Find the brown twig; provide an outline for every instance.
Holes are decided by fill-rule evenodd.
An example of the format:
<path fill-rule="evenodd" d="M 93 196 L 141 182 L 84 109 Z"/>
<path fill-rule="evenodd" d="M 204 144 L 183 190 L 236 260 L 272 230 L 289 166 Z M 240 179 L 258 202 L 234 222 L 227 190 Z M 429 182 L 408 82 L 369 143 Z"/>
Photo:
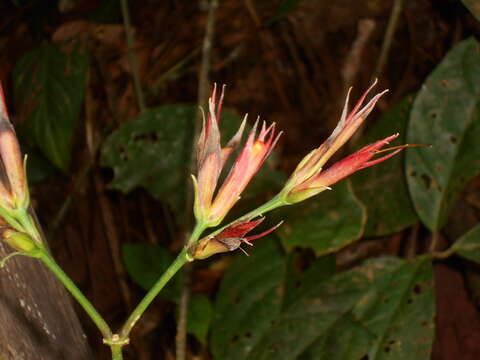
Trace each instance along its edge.
<path fill-rule="evenodd" d="M 146 108 L 143 91 L 141 85 L 140 79 L 137 59 L 134 53 L 133 44 L 134 46 L 134 41 L 130 18 L 130 15 L 128 7 L 128 0 L 121 0 L 122 13 L 124 24 L 126 36 L 128 57 L 133 77 L 135 91 L 141 114 L 146 110 Z"/>
<path fill-rule="evenodd" d="M 393 36 L 397 27 L 398 21 L 402 11 L 403 5 L 403 0 L 395 0 L 389 19 L 383 42 L 379 57 L 373 74 L 372 79 L 378 78 L 380 76 L 387 61 L 391 46 L 392 42 Z"/>
<path fill-rule="evenodd" d="M 63 202 L 53 219 L 50 226 L 47 229 L 47 239 L 50 239 L 52 241 L 56 232 L 60 227 L 60 226 L 68 212 L 76 195 L 77 189 L 81 188 L 87 177 L 94 165 L 94 162 L 92 158 L 89 158 L 76 176 L 71 190 Z"/>
<path fill-rule="evenodd" d="M 218 0 L 211 0 L 209 5 L 206 25 L 206 29 L 202 49 L 202 61 L 199 75 L 198 94 L 198 104 L 204 107 L 207 101 L 209 88 L 209 76 L 211 65 L 211 52 L 213 40 L 216 11 L 218 7 Z M 183 285 L 181 298 L 179 304 L 179 312 L 176 337 L 176 360 L 185 360 L 186 356 L 186 346 L 187 328 L 188 308 L 190 297 L 190 281 L 192 266 L 188 263 L 183 269 L 185 281 Z M 189 185 L 186 190 L 186 202 L 184 222 L 185 225 L 192 225 L 192 218 L 193 188 Z M 196 141 L 194 141 L 191 153 L 189 172 L 193 174 L 195 167 L 195 147 Z M 194 138 L 197 138 L 200 128 L 201 115 L 199 111 L 194 124 Z"/>
<path fill-rule="evenodd" d="M 131 307 L 131 296 L 126 279 L 126 273 L 121 258 L 120 243 L 117 229 L 114 220 L 112 207 L 104 191 L 101 180 L 98 174 L 94 172 L 93 175 L 94 184 L 101 210 L 103 223 L 104 223 L 106 236 L 111 252 L 115 272 L 119 281 L 120 290 L 127 310 Z M 100 144 L 95 138 L 94 122 L 93 120 L 95 110 L 91 108 L 92 100 L 91 92 L 87 89 L 85 102 L 86 114 L 85 128 L 86 134 L 86 141 L 91 163 L 95 162 L 96 155 Z"/>
<path fill-rule="evenodd" d="M 342 75 L 344 84 L 344 92 L 346 92 L 348 88 L 354 84 L 356 76 L 360 68 L 361 61 L 363 57 L 363 53 L 366 46 L 374 30 L 376 25 L 374 21 L 370 19 L 363 19 L 358 22 L 357 31 L 357 35 L 352 45 L 348 55 L 343 65 L 342 71 Z"/>
<path fill-rule="evenodd" d="M 418 235 L 420 227 L 419 223 L 417 222 L 412 226 L 410 235 L 407 240 L 406 253 L 406 258 L 411 259 L 412 259 L 416 256 L 418 249 Z"/>
<path fill-rule="evenodd" d="M 364 50 L 375 28 L 375 21 L 368 19 L 364 19 L 359 21 L 357 29 L 357 35 L 353 43 L 350 51 L 345 61 L 341 72 L 343 80 L 343 87 L 341 100 L 338 104 L 338 112 L 339 114 L 343 106 L 343 96 L 348 92 L 348 88 L 354 84 L 358 71 L 359 71 Z M 360 127 L 353 136 L 350 144 L 355 144 L 357 139 L 361 137 L 364 128 Z"/>
<path fill-rule="evenodd" d="M 438 231 L 434 231 L 432 234 L 431 241 L 429 249 L 430 254 L 431 253 L 435 253 L 437 250 L 438 245 L 440 237 L 440 233 Z"/>
<path fill-rule="evenodd" d="M 262 24 L 261 19 L 256 10 L 252 0 L 245 0 L 245 5 L 252 20 L 257 28 L 257 31 L 259 35 L 260 41 L 263 51 L 267 58 L 267 62 L 271 62 L 274 64 L 267 64 L 266 69 L 275 87 L 278 96 L 280 101 L 285 108 L 289 108 L 290 106 L 287 95 L 282 86 L 280 78 L 281 78 L 278 73 L 278 68 L 279 66 L 276 60 L 275 47 L 275 43 L 273 37 L 268 33 L 262 30 Z"/>
<path fill-rule="evenodd" d="M 153 245 L 158 244 L 158 240 L 154 229 L 153 223 L 152 223 L 148 209 L 148 205 L 146 202 L 146 198 L 142 195 L 140 198 L 140 206 L 144 223 L 144 225 L 149 243 Z"/>

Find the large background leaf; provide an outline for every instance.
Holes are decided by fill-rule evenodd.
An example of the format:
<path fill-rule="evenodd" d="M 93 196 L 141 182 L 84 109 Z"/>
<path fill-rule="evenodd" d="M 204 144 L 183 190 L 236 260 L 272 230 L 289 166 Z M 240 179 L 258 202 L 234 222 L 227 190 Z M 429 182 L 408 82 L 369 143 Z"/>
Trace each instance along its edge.
<path fill-rule="evenodd" d="M 70 163 L 72 139 L 82 105 L 88 67 L 88 57 L 77 51 L 66 57 L 55 45 L 46 44 L 23 56 L 16 65 L 13 75 L 15 100 L 17 108 L 25 119 L 25 123 L 22 130 L 31 144 L 39 147 L 50 161 L 57 167 L 66 171 Z"/>
<path fill-rule="evenodd" d="M 332 191 L 326 191 L 316 197 L 296 206 L 292 212 L 292 217 L 277 231 L 286 249 L 292 249 L 296 247 L 311 248 L 319 255 L 335 251 L 353 242 L 361 237 L 366 219 L 366 209 L 358 200 L 353 193 L 349 180 L 345 180 L 335 185 Z"/>
<path fill-rule="evenodd" d="M 445 223 L 451 206 L 458 192 L 462 190 L 468 181 L 480 171 L 480 114 L 479 110 L 480 98 L 480 53 L 477 41 L 472 38 L 460 43 L 450 51 L 428 78 L 418 95 L 413 105 L 408 129 L 407 143 L 430 143 L 433 147 L 410 149 L 406 155 L 406 165 L 408 184 L 416 210 L 424 224 L 434 231 L 439 230 Z"/>
<path fill-rule="evenodd" d="M 366 206 L 368 215 L 365 227 L 364 236 L 382 236 L 402 230 L 417 221 L 417 217 L 412 205 L 404 174 L 404 154 L 402 153 L 382 163 L 354 174 L 351 179 L 355 193 L 360 201 Z M 393 145 L 405 143 L 405 132 L 413 98 L 407 97 L 382 116 L 362 137 L 362 145 L 368 144 L 396 133 L 401 133 Z"/>
<path fill-rule="evenodd" d="M 214 320 L 212 326 L 211 350 L 217 360 L 245 360 L 253 347 L 265 333 L 280 312 L 282 301 L 282 290 L 285 273 L 285 258 L 274 242 L 263 238 L 253 248 L 249 257 L 238 256 L 225 275 L 217 295 L 215 306 Z"/>
<path fill-rule="evenodd" d="M 189 155 L 191 151 L 192 125 L 197 110 L 195 106 L 180 104 L 163 106 L 147 110 L 136 119 L 127 122 L 107 138 L 102 148 L 101 161 L 102 166 L 110 166 L 114 172 L 114 178 L 109 186 L 123 192 L 128 192 L 137 187 L 142 187 L 148 190 L 154 197 L 159 198 L 163 195 L 181 193 L 178 189 L 185 181 Z"/>
<path fill-rule="evenodd" d="M 109 186 L 115 189 L 127 193 L 138 187 L 146 188 L 151 195 L 158 199 L 166 200 L 177 210 L 181 211 L 184 203 L 184 192 L 186 181 L 191 182 L 188 172 L 190 155 L 192 148 L 193 132 L 193 121 L 197 115 L 198 107 L 192 104 L 175 104 L 149 109 L 137 118 L 127 122 L 111 134 L 103 144 L 101 156 L 101 165 L 112 168 L 115 176 Z M 272 167 L 273 153 L 241 197 L 247 199 L 262 194 L 268 190 L 280 188 L 285 175 Z M 229 111 L 223 111 L 221 125 L 222 144 L 226 144 L 231 137 L 235 134 L 242 120 L 238 115 Z M 223 171 L 225 176 L 236 158 L 236 154 L 232 154 Z M 244 140 L 250 128 L 247 124 L 244 135 Z"/>
<path fill-rule="evenodd" d="M 480 263 L 480 224 L 477 224 L 475 227 L 462 236 L 453 244 L 452 249 L 458 254 L 470 260 Z"/>
<path fill-rule="evenodd" d="M 248 359 L 265 360 L 274 358 L 279 360 L 296 359 L 300 354 L 302 359 L 364 359 L 424 360 L 429 358 L 434 332 L 434 323 L 435 305 L 431 262 L 425 258 L 412 263 L 393 258 L 378 258 L 357 268 L 316 284 L 280 315 L 253 350 Z"/>

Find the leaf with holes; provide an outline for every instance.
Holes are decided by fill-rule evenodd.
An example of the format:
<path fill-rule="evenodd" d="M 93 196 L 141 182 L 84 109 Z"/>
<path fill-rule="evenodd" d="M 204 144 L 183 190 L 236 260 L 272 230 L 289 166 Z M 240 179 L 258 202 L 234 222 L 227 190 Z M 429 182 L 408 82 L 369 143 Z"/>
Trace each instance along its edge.
<path fill-rule="evenodd" d="M 397 232 L 411 225 L 417 221 L 417 217 L 412 205 L 404 174 L 404 157 L 402 153 L 389 160 L 375 166 L 356 173 L 351 178 L 355 194 L 366 207 L 368 216 L 363 236 L 382 236 Z M 407 97 L 379 119 L 362 137 L 359 147 L 396 133 L 401 133 L 395 143 L 404 144 L 406 126 L 412 103 L 412 97 Z"/>
<path fill-rule="evenodd" d="M 406 154 L 406 169 L 409 188 L 416 211 L 424 224 L 432 231 L 438 231 L 445 223 L 452 204 L 458 194 L 465 186 L 469 180 L 480 172 L 480 144 L 477 140 L 480 136 L 480 56 L 479 44 L 473 37 L 462 42 L 450 51 L 425 82 L 414 103 L 411 113 L 407 136 L 407 143 L 430 143 L 433 147 L 410 149 Z"/>
<path fill-rule="evenodd" d="M 433 270 L 431 261 L 427 256 L 411 261 L 398 261 L 397 265 L 387 272 L 380 274 L 363 298 L 356 305 L 352 313 L 356 319 L 375 335 L 375 339 L 368 352 L 368 360 L 420 360 L 429 359 L 435 331 L 435 294 L 433 280 Z"/>
<path fill-rule="evenodd" d="M 336 321 L 325 336 L 322 336 L 309 347 L 302 355 L 297 358 L 300 360 L 347 360 L 356 359 L 365 360 L 369 358 L 365 355 L 374 342 L 375 336 L 355 318 L 350 311 Z"/>
<path fill-rule="evenodd" d="M 305 360 L 309 359 L 349 360 L 353 358 L 365 358 L 371 360 L 401 360 L 405 359 L 422 360 L 429 358 L 434 334 L 434 325 L 435 303 L 433 287 L 433 278 L 431 262 L 425 257 L 412 263 L 394 258 L 378 258 L 350 271 L 336 275 L 328 280 L 320 281 L 282 313 L 257 344 L 247 359 L 263 360 L 272 359 L 283 360 L 299 358 Z"/>
<path fill-rule="evenodd" d="M 290 250 L 296 247 L 309 248 L 313 249 L 317 255 L 335 252 L 345 246 L 359 239 L 362 235 L 366 219 L 366 209 L 353 194 L 349 179 L 335 185 L 332 191 L 326 191 L 317 197 L 298 205 L 286 223 L 277 232 L 286 248 Z"/>
<path fill-rule="evenodd" d="M 26 120 L 20 131 L 31 144 L 39 147 L 45 155 L 55 166 L 64 171 L 68 169 L 70 161 L 73 136 L 78 120 L 83 100 L 88 66 L 88 57 L 75 50 L 70 56 L 64 55 L 55 45 L 46 44 L 23 56 L 16 65 L 13 73 L 14 89 L 14 98 L 21 117 Z"/>
<path fill-rule="evenodd" d="M 263 238 L 256 243 L 249 257 L 238 256 L 223 278 L 221 285 L 216 297 L 214 317 L 212 326 L 211 349 L 215 359 L 222 360 L 244 360 L 261 337 L 266 332 L 281 310 L 283 281 L 285 273 L 285 258 L 274 242 Z"/>
<path fill-rule="evenodd" d="M 125 123 L 108 137 L 102 146 L 101 159 L 101 166 L 113 168 L 114 176 L 110 186 L 125 193 L 129 192 L 138 187 L 144 187 L 154 198 L 166 200 L 176 210 L 181 213 L 184 202 L 184 190 L 191 180 L 188 175 L 189 161 L 193 140 L 192 125 L 198 110 L 197 106 L 190 104 L 175 104 L 149 109 L 135 119 Z M 225 144 L 238 128 L 241 122 L 241 118 L 230 112 L 224 111 L 222 118 L 222 140 Z"/>
<path fill-rule="evenodd" d="M 146 111 L 137 118 L 124 124 L 107 138 L 102 147 L 101 164 L 112 168 L 114 172 L 114 178 L 110 185 L 114 189 L 127 193 L 137 187 L 145 187 L 156 199 L 168 195 L 170 200 L 177 194 L 183 194 L 178 189 L 185 185 L 187 177 L 188 159 L 191 151 L 192 123 L 197 109 L 192 105 L 177 104 L 158 107 Z M 175 198 L 174 202 L 179 199 Z"/>
<path fill-rule="evenodd" d="M 477 224 L 476 226 L 458 239 L 453 245 L 451 249 L 455 251 L 458 254 L 470 260 L 480 263 L 480 224 Z"/>

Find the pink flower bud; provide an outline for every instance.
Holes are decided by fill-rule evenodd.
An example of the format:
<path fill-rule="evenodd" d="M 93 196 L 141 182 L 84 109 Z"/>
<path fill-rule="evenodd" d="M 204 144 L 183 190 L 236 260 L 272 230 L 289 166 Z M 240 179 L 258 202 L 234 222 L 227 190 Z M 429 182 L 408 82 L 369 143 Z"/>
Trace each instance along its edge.
<path fill-rule="evenodd" d="M 0 182 L 0 206 L 9 209 L 20 207 L 24 208 L 28 207 L 29 199 L 28 188 L 25 170 L 24 163 L 16 135 L 12 125 L 9 120 L 2 86 L 0 85 L 0 157 L 4 167 L 6 176 L 5 182 Z"/>
<path fill-rule="evenodd" d="M 265 122 L 257 138 L 256 132 L 258 120 L 254 126 L 244 147 L 234 164 L 229 174 L 215 197 L 213 196 L 217 188 L 219 176 L 226 161 L 233 151 L 240 143 L 246 120 L 246 116 L 238 131 L 225 147 L 221 149 L 219 126 L 225 87 L 224 86 L 217 106 L 216 99 L 216 85 L 209 101 L 209 112 L 206 120 L 204 119 L 202 131 L 200 135 L 197 147 L 197 156 L 198 178 L 193 177 L 195 189 L 195 201 L 194 210 L 196 218 L 210 226 L 218 225 L 240 197 L 241 193 L 261 166 L 274 147 L 280 135 L 275 136 L 275 123 L 266 128 Z"/>
<path fill-rule="evenodd" d="M 262 128 L 258 136 L 256 136 L 257 120 L 242 151 L 237 158 L 230 172 L 219 191 L 212 204 L 209 215 L 209 220 L 213 223 L 219 223 L 239 199 L 241 194 L 255 174 L 260 168 L 267 157 L 271 152 L 281 134 L 278 134 L 275 138 L 275 122 L 267 128 L 264 121 Z"/>

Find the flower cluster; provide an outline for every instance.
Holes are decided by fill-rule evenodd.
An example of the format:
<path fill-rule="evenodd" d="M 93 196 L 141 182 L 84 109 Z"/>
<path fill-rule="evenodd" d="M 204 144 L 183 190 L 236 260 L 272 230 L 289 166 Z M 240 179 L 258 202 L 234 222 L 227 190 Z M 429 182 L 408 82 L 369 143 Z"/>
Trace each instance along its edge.
<path fill-rule="evenodd" d="M 388 90 L 383 91 L 375 96 L 362 108 L 363 103 L 368 94 L 376 84 L 376 81 L 361 97 L 350 113 L 348 113 L 348 106 L 350 90 L 347 96 L 340 121 L 332 133 L 326 141 L 307 155 L 299 164 L 287 182 L 281 193 L 287 203 L 294 203 L 305 200 L 331 187 L 335 183 L 361 169 L 375 165 L 393 156 L 402 150 L 406 146 L 395 147 L 393 152 L 385 156 L 371 160 L 380 150 L 384 146 L 397 137 L 398 133 L 366 146 L 355 153 L 338 162 L 325 170 L 321 169 L 337 150 L 347 142 L 371 112 L 378 101 Z M 382 152 L 390 150 L 385 148 Z"/>
<path fill-rule="evenodd" d="M 5 100 L 3 89 L 0 83 L 0 158 L 2 175 L 0 178 L 0 215 L 2 222 L 0 225 L 0 234 L 1 238 L 17 251 L 25 253 L 30 252 L 39 246 L 43 246 L 40 236 L 29 213 L 29 203 L 30 201 L 24 160 L 22 156 L 16 135 L 12 125 L 10 122 Z M 0 263 L 3 264 L 4 260 Z"/>
<path fill-rule="evenodd" d="M 233 167 L 214 198 L 214 195 L 221 172 L 228 158 L 240 142 L 245 126 L 246 116 L 237 132 L 224 148 L 221 147 L 219 125 L 221 114 L 225 87 L 223 87 L 219 102 L 217 103 L 215 86 L 212 95 L 209 100 L 209 110 L 207 118 L 203 117 L 203 127 L 197 144 L 197 158 L 198 178 L 193 176 L 195 187 L 195 198 L 194 211 L 197 221 L 204 223 L 206 227 L 217 226 L 229 211 L 239 199 L 241 194 L 272 150 L 278 140 L 281 133 L 275 136 L 275 122 L 267 127 L 264 121 L 260 131 L 257 136 L 258 119 L 253 127 L 243 148 L 235 161 Z"/>
<path fill-rule="evenodd" d="M 359 170 L 378 164 L 397 154 L 410 145 L 405 145 L 382 149 L 387 144 L 399 135 L 395 134 L 366 146 L 324 170 L 323 167 L 336 151 L 348 141 L 372 111 L 378 101 L 388 90 L 376 94 L 366 105 L 362 106 L 368 94 L 376 84 L 376 81 L 361 97 L 352 110 L 348 111 L 350 89 L 348 93 L 339 123 L 326 141 L 307 155 L 298 165 L 279 194 L 270 201 L 268 207 L 260 207 L 257 213 L 253 211 L 239 221 L 225 227 L 209 236 L 203 238 L 192 245 L 189 253 L 192 259 L 202 259 L 217 253 L 236 250 L 243 243 L 250 245 L 250 240 L 263 236 L 276 229 L 278 225 L 262 234 L 252 237 L 244 236 L 263 221 L 262 211 L 268 211 L 276 207 L 296 203 L 311 197 L 327 189 L 332 185 Z M 209 101 L 209 110 L 207 118 L 204 122 L 197 149 L 198 177 L 194 177 L 195 191 L 195 213 L 197 220 L 204 228 L 218 225 L 238 200 L 240 195 L 272 150 L 281 134 L 275 135 L 275 123 L 268 127 L 264 123 L 257 137 L 258 120 L 251 131 L 247 141 L 235 162 L 229 174 L 215 196 L 214 195 L 219 177 L 227 158 L 240 143 L 245 124 L 245 118 L 238 131 L 225 147 L 221 149 L 219 125 L 224 95 L 224 87 L 217 106 L 216 86 Z M 374 158 L 378 153 L 391 152 L 381 157 Z M 251 220 L 257 216 L 262 216 L 259 220 Z"/>

